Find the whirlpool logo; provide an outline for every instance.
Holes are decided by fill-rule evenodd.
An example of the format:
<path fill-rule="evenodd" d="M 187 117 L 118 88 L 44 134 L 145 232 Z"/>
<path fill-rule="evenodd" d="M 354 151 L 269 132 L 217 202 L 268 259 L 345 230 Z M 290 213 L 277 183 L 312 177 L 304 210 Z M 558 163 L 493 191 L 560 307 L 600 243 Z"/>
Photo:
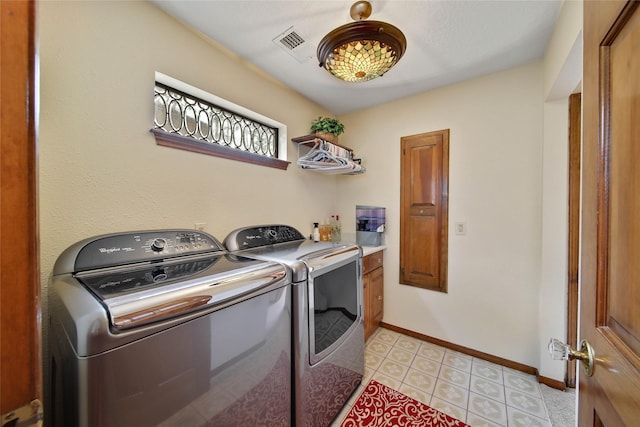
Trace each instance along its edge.
<path fill-rule="evenodd" d="M 102 253 L 112 254 L 111 253 L 122 251 L 121 250 L 121 248 L 111 247 L 113 248 L 101 248 L 98 250 Z"/>

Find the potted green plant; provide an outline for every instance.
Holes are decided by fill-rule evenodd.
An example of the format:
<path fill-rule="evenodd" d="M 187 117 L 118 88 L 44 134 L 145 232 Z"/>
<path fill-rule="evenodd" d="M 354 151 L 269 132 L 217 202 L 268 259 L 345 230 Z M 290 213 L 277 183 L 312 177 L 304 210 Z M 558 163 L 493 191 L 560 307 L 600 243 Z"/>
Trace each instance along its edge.
<path fill-rule="evenodd" d="M 338 143 L 338 136 L 344 132 L 344 126 L 341 122 L 334 118 L 324 117 L 320 116 L 312 122 L 311 126 L 310 131 L 315 134 L 320 138 L 331 142 Z"/>

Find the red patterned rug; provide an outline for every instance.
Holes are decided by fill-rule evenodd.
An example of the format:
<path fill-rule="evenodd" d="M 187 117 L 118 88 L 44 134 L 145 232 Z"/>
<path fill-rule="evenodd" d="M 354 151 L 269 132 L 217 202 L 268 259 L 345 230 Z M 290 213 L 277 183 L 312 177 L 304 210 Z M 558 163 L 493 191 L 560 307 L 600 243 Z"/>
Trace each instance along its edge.
<path fill-rule="evenodd" d="M 386 426 L 437 427 L 450 426 L 469 427 L 467 424 L 432 408 L 427 405 L 388 387 L 374 380 L 371 380 L 343 421 L 340 427 L 379 427 Z"/>

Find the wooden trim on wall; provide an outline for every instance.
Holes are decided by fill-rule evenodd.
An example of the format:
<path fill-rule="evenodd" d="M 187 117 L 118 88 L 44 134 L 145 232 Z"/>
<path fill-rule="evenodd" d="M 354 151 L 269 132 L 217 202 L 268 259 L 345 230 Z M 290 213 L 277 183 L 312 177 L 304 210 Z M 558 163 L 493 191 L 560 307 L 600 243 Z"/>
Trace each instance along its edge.
<path fill-rule="evenodd" d="M 34 399 L 41 399 L 42 393 L 40 318 L 40 288 L 37 208 L 36 86 L 35 61 L 35 19 L 36 3 L 32 1 L 0 1 L 0 106 L 1 110 L 0 135 L 0 354 L 0 413 L 4 414 L 28 404 Z"/>
<path fill-rule="evenodd" d="M 545 377 L 540 376 L 537 368 L 486 353 L 477 350 L 462 346 L 400 327 L 383 322 L 379 326 L 426 342 L 427 342 L 490 362 L 499 365 L 528 374 L 537 376 L 538 382 L 556 389 L 565 390 L 565 382 Z"/>
<path fill-rule="evenodd" d="M 176 134 L 169 133 L 158 129 L 149 130 L 154 134 L 157 145 L 165 146 L 217 157 L 263 166 L 284 170 L 288 168 L 290 162 L 275 158 L 260 155 L 212 143 L 204 143 L 196 139 L 191 138 Z"/>
<path fill-rule="evenodd" d="M 556 380 L 546 377 L 540 376 L 538 373 L 536 376 L 538 380 L 539 383 L 544 384 L 550 387 L 558 390 L 565 391 L 567 387 L 564 381 Z"/>

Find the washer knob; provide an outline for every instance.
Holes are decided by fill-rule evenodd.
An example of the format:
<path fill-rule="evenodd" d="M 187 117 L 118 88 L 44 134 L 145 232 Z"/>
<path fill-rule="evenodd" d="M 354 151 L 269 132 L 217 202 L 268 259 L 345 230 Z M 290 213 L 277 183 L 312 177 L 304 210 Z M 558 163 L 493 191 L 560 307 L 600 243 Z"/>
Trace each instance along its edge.
<path fill-rule="evenodd" d="M 154 270 L 151 274 L 152 279 L 154 283 L 160 282 L 165 280 L 168 278 L 168 274 L 166 273 L 164 269 L 156 269 L 158 270 Z"/>
<path fill-rule="evenodd" d="M 277 231 L 273 229 L 269 229 L 265 234 L 265 237 L 269 240 L 274 240 L 276 239 L 278 235 Z"/>
<path fill-rule="evenodd" d="M 166 240 L 161 238 L 158 238 L 154 239 L 150 246 L 153 251 L 157 252 L 161 252 L 165 248 L 166 244 Z"/>

